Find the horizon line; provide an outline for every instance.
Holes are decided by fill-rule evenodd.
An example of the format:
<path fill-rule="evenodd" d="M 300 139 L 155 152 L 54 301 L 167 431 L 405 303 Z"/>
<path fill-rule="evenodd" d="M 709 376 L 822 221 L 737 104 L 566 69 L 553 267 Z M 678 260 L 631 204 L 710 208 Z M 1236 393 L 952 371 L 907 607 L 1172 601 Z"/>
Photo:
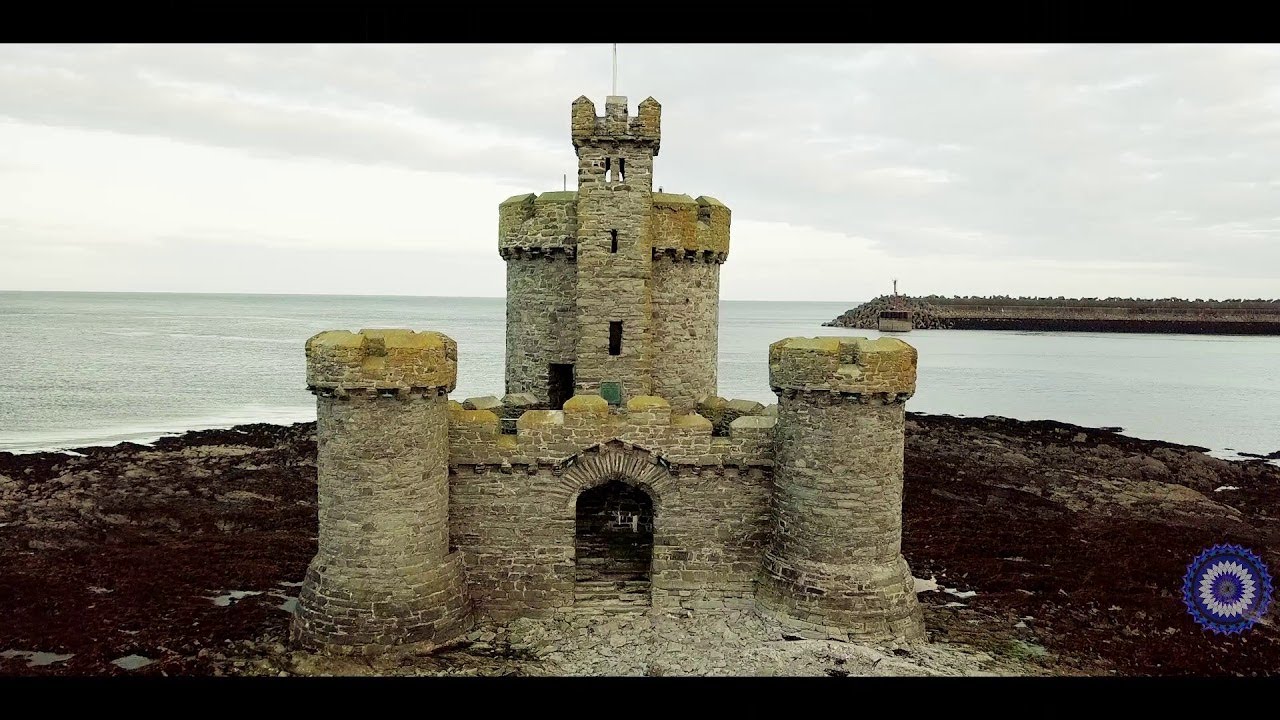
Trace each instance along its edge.
<path fill-rule="evenodd" d="M 241 292 L 235 291 L 205 291 L 201 292 L 142 290 L 29 290 L 0 289 L 0 294 L 98 294 L 153 295 L 232 296 L 326 297 L 413 298 L 465 299 L 505 299 L 507 295 L 426 295 L 404 294 L 342 293 Z M 940 297 L 944 298 L 1033 299 L 1056 299 L 1060 296 L 1028 296 L 1000 294 L 981 295 L 941 294 L 935 293 L 915 295 L 901 293 L 903 297 L 917 298 Z M 884 293 L 859 300 L 779 299 L 738 299 L 721 297 L 719 301 L 736 302 L 786 302 L 809 303 L 840 303 L 855 302 L 864 303 L 876 298 L 888 296 L 893 293 Z M 1121 298 L 1117 296 L 1100 297 L 1079 295 L 1071 297 L 1061 296 L 1066 299 L 1172 300 L 1226 302 L 1222 298 L 1200 296 L 1138 297 Z M 1236 298 L 1245 301 L 1280 302 L 1279 296 L 1272 298 Z"/>
<path fill-rule="evenodd" d="M 349 293 L 315 293 L 207 291 L 203 292 L 176 291 L 120 290 L 18 290 L 0 289 L 0 294 L 107 294 L 152 295 L 223 296 L 265 296 L 288 297 L 355 297 L 378 298 L 421 298 L 444 299 L 505 299 L 506 295 L 495 296 L 487 295 L 428 295 Z M 723 302 L 776 302 L 831 303 L 866 302 L 866 301 L 795 299 L 745 299 L 719 298 Z"/>

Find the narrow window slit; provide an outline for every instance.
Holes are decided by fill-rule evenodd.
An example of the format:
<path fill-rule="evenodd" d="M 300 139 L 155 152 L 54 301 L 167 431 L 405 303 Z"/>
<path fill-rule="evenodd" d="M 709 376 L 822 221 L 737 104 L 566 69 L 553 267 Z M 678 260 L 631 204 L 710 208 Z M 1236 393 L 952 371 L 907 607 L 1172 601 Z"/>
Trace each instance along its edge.
<path fill-rule="evenodd" d="M 617 356 L 621 354 L 622 335 L 622 321 L 610 321 L 609 348 L 609 354 L 613 356 Z"/>

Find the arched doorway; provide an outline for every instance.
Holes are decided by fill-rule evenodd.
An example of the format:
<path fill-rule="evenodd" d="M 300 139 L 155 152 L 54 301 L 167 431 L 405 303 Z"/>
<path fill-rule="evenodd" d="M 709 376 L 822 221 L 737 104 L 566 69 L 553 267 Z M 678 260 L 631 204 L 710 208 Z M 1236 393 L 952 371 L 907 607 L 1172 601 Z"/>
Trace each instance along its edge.
<path fill-rule="evenodd" d="M 584 491 L 578 496 L 576 508 L 575 561 L 575 606 L 605 609 L 625 609 L 649 604 L 653 547 L 653 500 L 642 490 L 615 479 Z"/>

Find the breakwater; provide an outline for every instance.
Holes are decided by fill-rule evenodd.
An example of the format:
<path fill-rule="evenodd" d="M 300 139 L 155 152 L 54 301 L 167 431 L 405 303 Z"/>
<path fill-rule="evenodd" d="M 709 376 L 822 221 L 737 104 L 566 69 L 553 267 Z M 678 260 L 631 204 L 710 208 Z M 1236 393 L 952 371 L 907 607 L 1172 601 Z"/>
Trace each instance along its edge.
<path fill-rule="evenodd" d="M 825 326 L 872 329 L 882 310 L 905 310 L 910 311 L 913 329 L 948 329 L 1223 334 L 1280 335 L 1280 301 L 1254 300 L 1215 301 L 1211 300 L 1161 300 L 1040 298 L 949 298 L 937 296 L 916 297 L 887 295 L 879 297 L 852 309 L 829 322 Z"/>

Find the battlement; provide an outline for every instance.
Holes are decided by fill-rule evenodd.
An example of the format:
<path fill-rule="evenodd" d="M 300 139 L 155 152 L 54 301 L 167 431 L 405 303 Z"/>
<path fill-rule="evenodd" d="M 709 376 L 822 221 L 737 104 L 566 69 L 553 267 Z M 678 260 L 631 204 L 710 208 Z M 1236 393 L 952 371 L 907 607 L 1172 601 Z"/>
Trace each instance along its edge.
<path fill-rule="evenodd" d="M 307 368 L 307 386 L 311 392 L 344 394 L 350 391 L 387 391 L 434 390 L 451 391 L 456 383 L 457 346 L 454 340 L 440 333 L 395 329 L 363 329 L 356 333 L 343 330 L 324 331 L 308 339 L 305 345 Z"/>
<path fill-rule="evenodd" d="M 712 423 L 715 435 L 726 435 L 730 433 L 733 422 L 743 417 L 759 416 L 776 417 L 777 411 L 777 405 L 766 406 L 756 401 L 736 399 L 727 399 L 717 396 L 710 396 L 699 399 L 696 408 L 697 413 Z"/>
<path fill-rule="evenodd" d="M 467 410 L 460 404 L 450 401 L 451 464 L 492 465 L 532 464 L 561 461 L 591 446 L 615 439 L 649 449 L 673 463 L 701 465 L 771 465 L 776 416 L 743 416 L 731 423 L 727 437 L 714 437 L 712 421 L 695 413 L 675 413 L 666 399 L 654 396 L 634 396 L 621 408 L 612 407 L 599 395 L 576 395 L 564 404 L 564 410 L 527 410 L 516 421 L 516 435 L 502 434 L 499 416 L 490 410 Z"/>
<path fill-rule="evenodd" d="M 652 96 L 639 103 L 636 117 L 628 117 L 627 100 L 625 96 L 607 96 L 604 116 L 597 116 L 594 103 L 585 96 L 580 96 L 571 106 L 571 137 L 575 148 L 596 142 L 614 142 L 623 141 L 652 144 L 654 156 L 659 153 L 661 106 Z"/>
<path fill-rule="evenodd" d="M 578 224 L 577 215 L 577 191 L 557 191 L 538 194 L 529 193 L 509 198 L 499 205 L 499 253 L 505 259 L 516 257 L 532 257 L 562 253 L 570 257 L 576 257 Z"/>
<path fill-rule="evenodd" d="M 685 194 L 653 193 L 653 205 L 651 229 L 654 259 L 665 257 L 672 260 L 695 259 L 724 263 L 728 256 L 731 213 L 728 207 L 714 198 L 703 196 L 694 199 Z"/>
<path fill-rule="evenodd" d="M 702 196 L 695 199 L 686 194 L 653 193 L 650 241 L 655 259 L 694 260 L 723 263 L 728 256 L 731 215 L 730 208 L 714 198 Z M 553 191 L 540 194 L 529 193 L 508 198 L 499 205 L 499 253 L 504 259 L 540 257 L 562 253 L 570 258 L 576 258 L 578 230 L 577 191 Z"/>
<path fill-rule="evenodd" d="M 769 354 L 770 384 L 774 391 L 791 390 L 841 393 L 864 397 L 879 396 L 888 402 L 903 402 L 915 392 L 917 363 L 917 353 L 914 347 L 896 338 L 832 337 L 811 338 L 791 337 L 771 344 Z"/>

